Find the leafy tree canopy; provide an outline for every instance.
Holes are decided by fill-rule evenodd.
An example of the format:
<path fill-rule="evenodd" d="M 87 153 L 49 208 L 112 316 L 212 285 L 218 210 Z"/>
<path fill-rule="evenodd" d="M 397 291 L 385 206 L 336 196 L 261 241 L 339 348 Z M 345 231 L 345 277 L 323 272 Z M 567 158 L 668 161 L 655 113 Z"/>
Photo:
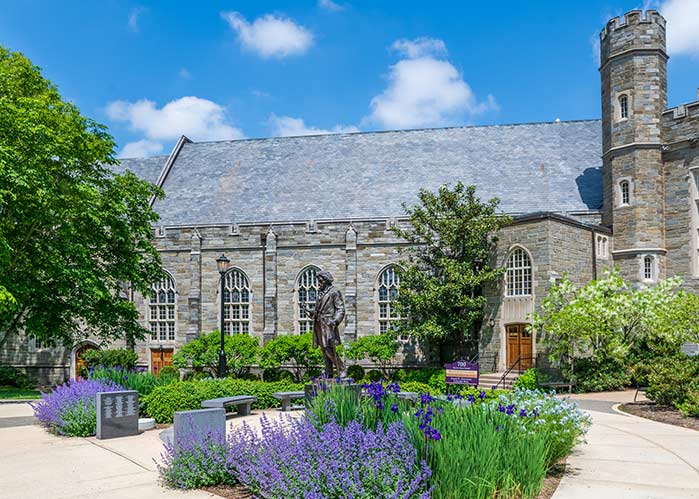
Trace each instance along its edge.
<path fill-rule="evenodd" d="M 305 333 L 300 335 L 282 334 L 270 341 L 263 347 L 260 357 L 260 365 L 265 368 L 278 368 L 282 366 L 290 365 L 296 382 L 302 381 L 304 371 L 320 366 L 323 362 L 322 354 L 319 348 L 313 348 L 312 341 L 312 333 Z"/>
<path fill-rule="evenodd" d="M 191 367 L 197 370 L 208 370 L 213 374 L 217 373 L 220 345 L 220 331 L 213 331 L 183 345 L 173 356 L 173 364 L 179 368 L 186 368 Z M 242 334 L 224 335 L 224 350 L 226 354 L 228 371 L 237 377 L 242 377 L 249 372 L 249 367 L 257 362 L 259 351 L 259 342 L 257 338 Z"/>
<path fill-rule="evenodd" d="M 146 332 L 138 323 L 138 312 L 125 294 L 125 282 L 140 292 L 147 292 L 150 283 L 160 277 L 159 256 L 151 243 L 153 223 L 158 215 L 149 207 L 149 199 L 161 191 L 130 173 L 119 175 L 112 173 L 115 144 L 104 127 L 81 115 L 73 104 L 63 101 L 58 91 L 26 57 L 0 47 L 0 295 L 0 346 L 12 335 L 24 330 L 40 339 L 62 340 L 66 344 L 87 333 L 105 338 L 142 336 Z"/>
<path fill-rule="evenodd" d="M 390 379 L 391 371 L 391 367 L 398 349 L 398 344 L 396 339 L 393 335 L 383 334 L 377 334 L 359 338 L 347 346 L 345 353 L 348 358 L 354 360 L 363 360 L 367 358 L 379 366 L 385 379 Z"/>
<path fill-rule="evenodd" d="M 493 267 L 493 251 L 497 241 L 496 234 L 504 226 L 510 223 L 510 219 L 496 212 L 499 202 L 496 198 L 483 203 L 477 195 L 475 186 L 466 186 L 459 182 L 452 188 L 445 184 L 435 193 L 423 189 L 418 193 L 419 204 L 404 208 L 409 218 L 410 228 L 395 227 L 394 232 L 411 243 L 407 250 L 407 260 L 402 263 L 399 272 L 401 281 L 398 301 L 404 320 L 399 327 L 399 331 L 418 338 L 445 341 L 455 341 L 461 350 L 465 336 L 475 340 L 473 333 L 482 318 L 486 301 L 482 291 L 484 286 L 499 279 L 504 270 Z"/>

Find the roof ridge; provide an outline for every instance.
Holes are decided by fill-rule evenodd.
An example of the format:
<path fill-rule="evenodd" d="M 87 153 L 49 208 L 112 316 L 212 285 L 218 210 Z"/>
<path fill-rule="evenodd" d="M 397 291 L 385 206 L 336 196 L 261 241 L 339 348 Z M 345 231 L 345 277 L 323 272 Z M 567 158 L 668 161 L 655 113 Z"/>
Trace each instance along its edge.
<path fill-rule="evenodd" d="M 366 135 L 379 134 L 419 132 L 446 130 L 509 127 L 547 125 L 558 125 L 574 123 L 581 123 L 602 122 L 598 117 L 593 119 L 564 120 L 556 121 L 524 122 L 520 123 L 487 124 L 475 125 L 467 125 L 440 127 L 414 128 L 406 129 L 378 130 L 331 133 L 323 133 L 302 135 L 267 137 L 261 137 L 221 140 L 198 141 L 190 140 L 191 145 L 218 143 L 233 143 L 258 141 L 292 139 L 334 136 Z"/>

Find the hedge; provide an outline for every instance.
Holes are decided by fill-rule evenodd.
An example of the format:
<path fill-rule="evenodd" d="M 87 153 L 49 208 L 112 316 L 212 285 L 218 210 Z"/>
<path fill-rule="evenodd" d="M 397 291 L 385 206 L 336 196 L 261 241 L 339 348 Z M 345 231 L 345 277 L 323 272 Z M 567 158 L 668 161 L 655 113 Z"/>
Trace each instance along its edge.
<path fill-rule="evenodd" d="M 285 391 L 303 391 L 303 384 L 293 383 L 286 381 L 270 382 L 253 381 L 227 378 L 225 379 L 215 379 L 177 382 L 156 388 L 148 395 L 142 399 L 142 409 L 145 414 L 153 418 L 159 423 L 172 423 L 175 411 L 199 409 L 202 401 L 215 398 L 239 395 L 251 395 L 257 397 L 257 402 L 252 405 L 253 409 L 265 409 L 280 406 L 280 401 L 273 396 L 274 392 Z"/>

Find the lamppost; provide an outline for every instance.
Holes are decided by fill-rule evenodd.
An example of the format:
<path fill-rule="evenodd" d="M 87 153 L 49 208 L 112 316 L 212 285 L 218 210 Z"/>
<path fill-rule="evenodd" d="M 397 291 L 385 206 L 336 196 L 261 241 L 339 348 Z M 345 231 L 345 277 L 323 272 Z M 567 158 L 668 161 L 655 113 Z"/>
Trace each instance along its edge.
<path fill-rule="evenodd" d="M 224 334 L 224 311 L 225 305 L 224 301 L 225 281 L 225 275 L 229 268 L 230 260 L 223 254 L 216 260 L 219 273 L 220 273 L 220 350 L 219 355 L 218 378 L 225 378 L 227 369 L 226 363 L 225 345 Z"/>

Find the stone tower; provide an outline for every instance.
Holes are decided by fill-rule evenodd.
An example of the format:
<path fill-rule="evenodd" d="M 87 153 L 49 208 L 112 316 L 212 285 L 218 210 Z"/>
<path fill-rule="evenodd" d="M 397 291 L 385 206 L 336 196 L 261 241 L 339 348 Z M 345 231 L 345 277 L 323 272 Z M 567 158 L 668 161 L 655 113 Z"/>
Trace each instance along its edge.
<path fill-rule="evenodd" d="M 665 276 L 664 209 L 664 193 L 661 128 L 661 113 L 667 109 L 667 63 L 665 19 L 656 11 L 633 10 L 624 15 L 623 19 L 616 17 L 610 20 L 600 34 L 602 99 L 604 201 L 603 212 L 603 224 L 614 228 L 614 263 L 627 281 L 638 283 L 651 283 Z"/>

